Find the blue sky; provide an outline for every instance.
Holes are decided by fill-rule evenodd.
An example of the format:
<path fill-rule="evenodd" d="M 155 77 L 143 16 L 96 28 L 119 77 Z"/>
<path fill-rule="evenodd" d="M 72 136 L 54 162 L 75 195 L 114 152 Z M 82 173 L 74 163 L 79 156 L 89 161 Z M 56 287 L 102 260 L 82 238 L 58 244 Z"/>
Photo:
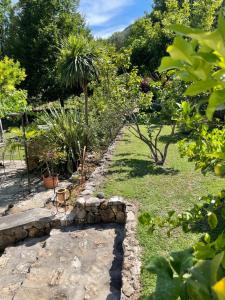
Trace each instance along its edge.
<path fill-rule="evenodd" d="M 152 1 L 150 0 L 80 0 L 80 12 L 85 16 L 87 23 L 92 30 L 95 37 L 100 37 L 105 38 L 109 36 L 114 32 L 121 31 L 129 25 L 139 17 L 143 16 L 145 11 L 151 11 Z"/>
<path fill-rule="evenodd" d="M 152 4 L 152 0 L 80 0 L 80 11 L 85 17 L 88 25 L 92 30 L 95 37 L 100 37 L 105 38 L 109 37 L 112 33 L 117 31 L 121 31 L 133 22 L 139 17 L 143 16 L 145 11 L 150 12 Z M 13 0 L 14 4 L 18 0 Z"/>

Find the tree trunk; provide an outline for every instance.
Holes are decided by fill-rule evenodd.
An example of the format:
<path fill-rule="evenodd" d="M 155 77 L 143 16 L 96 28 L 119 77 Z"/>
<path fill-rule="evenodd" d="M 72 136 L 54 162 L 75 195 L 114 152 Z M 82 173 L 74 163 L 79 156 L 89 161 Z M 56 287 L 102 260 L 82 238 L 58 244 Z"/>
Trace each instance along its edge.
<path fill-rule="evenodd" d="M 64 99 L 60 97 L 59 99 L 61 107 L 64 108 L 65 104 L 64 101 Z"/>
<path fill-rule="evenodd" d="M 84 95 L 85 99 L 85 111 L 84 109 L 85 113 L 85 122 L 88 127 L 89 122 L 88 117 L 88 91 L 86 82 L 83 86 Z"/>
<path fill-rule="evenodd" d="M 4 133 L 3 128 L 2 121 L 0 118 L 0 142 L 4 142 Z"/>

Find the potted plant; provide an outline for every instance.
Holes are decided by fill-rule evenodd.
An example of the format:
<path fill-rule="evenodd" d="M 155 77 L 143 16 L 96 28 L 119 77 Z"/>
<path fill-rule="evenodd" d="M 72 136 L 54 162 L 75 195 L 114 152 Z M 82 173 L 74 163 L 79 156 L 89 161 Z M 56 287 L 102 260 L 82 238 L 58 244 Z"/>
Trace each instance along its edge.
<path fill-rule="evenodd" d="M 59 183 L 58 167 L 61 162 L 63 161 L 64 157 L 64 153 L 60 152 L 56 150 L 51 150 L 53 151 L 48 151 L 40 157 L 40 162 L 41 160 L 44 164 L 45 168 L 44 168 L 42 177 L 43 179 L 43 185 L 48 189 L 53 189 L 57 187 Z"/>

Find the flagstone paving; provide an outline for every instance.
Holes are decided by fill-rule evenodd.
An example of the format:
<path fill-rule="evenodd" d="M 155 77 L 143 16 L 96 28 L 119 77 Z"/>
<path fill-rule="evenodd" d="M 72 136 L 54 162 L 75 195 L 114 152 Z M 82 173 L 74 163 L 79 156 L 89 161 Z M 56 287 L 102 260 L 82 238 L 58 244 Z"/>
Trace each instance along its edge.
<path fill-rule="evenodd" d="M 69 227 L 62 229 L 55 229 L 51 231 L 50 236 L 39 238 L 26 240 L 14 247 L 10 247 L 6 249 L 4 254 L 0 258 L 0 300 L 35 300 L 40 299 L 45 300 L 56 299 L 61 300 L 65 299 L 70 300 L 115 300 L 120 299 L 121 281 L 121 275 L 123 256 L 122 244 L 124 237 L 124 231 L 123 226 L 115 224 L 95 225 L 97 226 L 78 225 Z"/>

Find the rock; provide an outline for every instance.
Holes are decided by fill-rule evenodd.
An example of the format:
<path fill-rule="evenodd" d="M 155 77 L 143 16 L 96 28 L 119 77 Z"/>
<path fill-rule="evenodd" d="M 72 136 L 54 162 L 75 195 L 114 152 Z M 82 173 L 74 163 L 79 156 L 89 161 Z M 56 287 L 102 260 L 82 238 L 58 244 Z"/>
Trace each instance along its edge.
<path fill-rule="evenodd" d="M 20 241 L 24 239 L 28 236 L 28 232 L 25 230 L 21 228 L 18 228 L 16 229 L 14 235 L 15 233 L 15 241 Z"/>
<path fill-rule="evenodd" d="M 104 193 L 103 192 L 99 192 L 97 195 L 97 198 L 102 199 L 106 198 L 105 197 Z"/>
<path fill-rule="evenodd" d="M 72 262 L 72 266 L 76 269 L 80 269 L 81 267 L 81 262 L 77 256 L 75 256 Z"/>
<path fill-rule="evenodd" d="M 93 189 L 87 189 L 82 192 L 81 193 L 82 196 L 92 195 L 93 193 Z"/>
<path fill-rule="evenodd" d="M 128 281 L 127 280 L 123 282 L 123 293 L 126 295 L 124 296 L 131 297 L 133 295 L 134 291 L 134 289 Z"/>
<path fill-rule="evenodd" d="M 76 206 L 79 206 L 84 207 L 86 202 L 86 199 L 84 197 L 80 197 L 78 198 L 77 198 L 76 202 Z"/>
<path fill-rule="evenodd" d="M 87 217 L 87 223 L 89 224 L 93 224 L 100 223 L 101 221 L 101 216 L 99 214 L 95 214 L 92 212 L 88 212 Z"/>
<path fill-rule="evenodd" d="M 135 220 L 135 216 L 133 212 L 129 211 L 127 214 L 127 222 L 134 222 Z"/>
<path fill-rule="evenodd" d="M 34 227 L 30 229 L 29 230 L 29 237 L 33 238 L 38 236 L 40 232 L 39 229 L 38 229 Z"/>
<path fill-rule="evenodd" d="M 111 205 L 119 205 L 124 204 L 124 198 L 119 196 L 115 196 L 111 198 L 110 198 L 108 202 L 110 206 Z"/>
<path fill-rule="evenodd" d="M 79 220 L 81 219 L 85 219 L 87 214 L 86 210 L 84 208 L 80 207 L 75 207 L 73 211 L 72 211 L 74 215 L 75 219 L 75 222 L 77 218 Z"/>
<path fill-rule="evenodd" d="M 108 209 L 102 210 L 100 212 L 101 218 L 103 222 L 114 222 L 115 220 L 115 215 L 111 208 L 106 208 Z"/>
<path fill-rule="evenodd" d="M 8 235 L 0 234 L 0 249 L 3 250 L 5 250 L 3 249 L 7 246 L 13 245 L 15 242 L 15 237 L 13 236 Z"/>
<path fill-rule="evenodd" d="M 105 200 L 101 203 L 100 207 L 102 210 L 103 208 L 103 210 L 108 208 L 108 201 Z"/>
<path fill-rule="evenodd" d="M 91 197 L 87 199 L 85 204 L 86 208 L 89 207 L 99 207 L 101 203 L 100 200 L 100 199 L 93 197 Z"/>
<path fill-rule="evenodd" d="M 116 213 L 116 220 L 118 223 L 123 224 L 126 222 L 126 217 L 124 212 L 120 212 L 120 211 Z"/>

